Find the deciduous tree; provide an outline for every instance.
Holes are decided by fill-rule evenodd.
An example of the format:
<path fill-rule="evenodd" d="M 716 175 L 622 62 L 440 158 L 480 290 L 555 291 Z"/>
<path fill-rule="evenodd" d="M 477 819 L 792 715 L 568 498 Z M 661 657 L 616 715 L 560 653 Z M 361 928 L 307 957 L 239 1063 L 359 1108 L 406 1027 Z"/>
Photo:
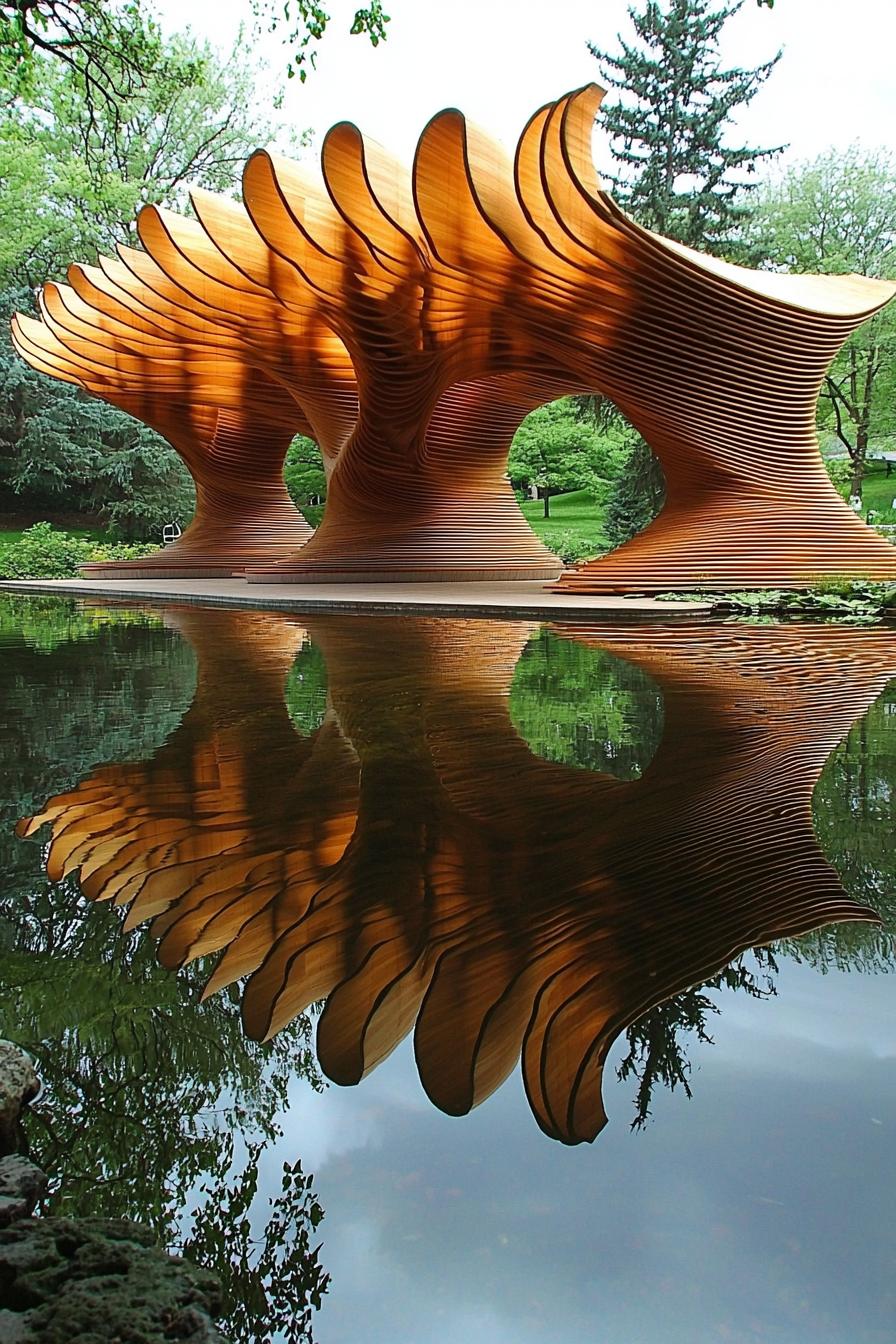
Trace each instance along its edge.
<path fill-rule="evenodd" d="M 845 152 L 831 151 L 812 161 L 794 166 L 760 194 L 747 234 L 753 246 L 778 267 L 794 272 L 857 273 L 884 278 L 896 278 L 896 158 L 884 151 L 865 151 L 855 145 Z M 822 424 L 834 431 L 851 458 L 850 494 L 861 499 L 868 452 L 873 440 L 896 432 L 896 312 L 891 304 L 851 336 L 825 380 L 821 405 Z"/>
<path fill-rule="evenodd" d="M 534 486 L 544 503 L 544 517 L 550 517 L 550 495 L 564 491 L 587 488 L 598 494 L 606 493 L 609 481 L 615 476 L 621 453 L 619 443 L 610 435 L 600 433 L 592 417 L 582 414 L 574 399 L 565 398 L 534 410 L 524 421 L 514 437 L 509 460 L 509 472 L 512 480 L 525 487 Z"/>

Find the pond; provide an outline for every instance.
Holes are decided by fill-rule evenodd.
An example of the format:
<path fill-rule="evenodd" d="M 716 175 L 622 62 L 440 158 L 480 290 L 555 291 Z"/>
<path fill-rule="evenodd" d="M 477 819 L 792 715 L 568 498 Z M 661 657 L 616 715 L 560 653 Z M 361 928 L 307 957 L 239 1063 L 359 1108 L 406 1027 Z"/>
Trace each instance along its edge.
<path fill-rule="evenodd" d="M 4 700 L 0 1032 L 35 1055 L 45 1090 L 28 1123 L 31 1152 L 55 1178 L 47 1211 L 137 1218 L 221 1277 L 229 1306 L 222 1330 L 238 1344 L 313 1339 L 325 1344 L 768 1341 L 779 1344 L 891 1341 L 896 1326 L 894 932 L 896 925 L 896 637 L 891 629 L 760 622 L 564 623 L 299 613 L 0 596 L 0 684 Z"/>

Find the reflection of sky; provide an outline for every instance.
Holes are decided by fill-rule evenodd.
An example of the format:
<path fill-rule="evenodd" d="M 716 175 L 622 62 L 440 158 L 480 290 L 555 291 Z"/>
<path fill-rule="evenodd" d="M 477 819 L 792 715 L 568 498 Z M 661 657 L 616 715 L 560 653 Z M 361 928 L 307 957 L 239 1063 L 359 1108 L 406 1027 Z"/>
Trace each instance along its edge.
<path fill-rule="evenodd" d="M 454 1120 L 433 1109 L 419 1087 L 409 1042 L 356 1089 L 331 1088 L 321 1098 L 298 1086 L 286 1125 L 289 1141 L 267 1157 L 272 1184 L 283 1158 L 301 1156 L 326 1208 L 321 1259 L 334 1280 L 314 1332 L 320 1344 L 486 1344 L 638 1344 L 766 1341 L 770 1344 L 890 1344 L 896 1332 L 896 1231 L 892 1214 L 896 1123 L 896 1047 L 891 976 L 828 975 L 784 961 L 775 1000 L 765 1003 L 722 992 L 723 1014 L 709 1024 L 716 1044 L 692 1049 L 694 1097 L 656 1095 L 653 1122 L 645 1133 L 630 1133 L 631 1087 L 615 1083 L 612 1066 L 604 1089 L 610 1123 L 594 1145 L 568 1149 L 544 1137 L 532 1121 L 517 1075 L 470 1117 Z"/>

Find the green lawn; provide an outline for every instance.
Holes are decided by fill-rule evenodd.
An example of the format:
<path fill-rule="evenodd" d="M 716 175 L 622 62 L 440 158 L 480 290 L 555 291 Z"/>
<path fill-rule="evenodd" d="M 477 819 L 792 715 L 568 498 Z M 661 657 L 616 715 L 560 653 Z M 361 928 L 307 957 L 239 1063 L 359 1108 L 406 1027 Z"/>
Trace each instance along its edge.
<path fill-rule="evenodd" d="M 544 519 L 544 502 L 540 500 L 525 501 L 522 505 L 522 511 L 536 533 L 549 547 L 553 538 L 560 536 L 567 537 L 571 535 L 584 541 L 595 543 L 598 549 L 605 550 L 608 544 L 604 533 L 602 512 L 593 496 L 585 489 L 554 496 L 550 500 L 550 518 Z"/>
<path fill-rule="evenodd" d="M 872 458 L 867 461 L 865 478 L 863 484 L 863 505 L 859 515 L 874 524 L 896 525 L 896 509 L 893 504 L 896 499 L 896 463 L 887 477 L 886 463 Z M 838 487 L 841 497 L 847 499 L 849 491 L 848 483 Z M 892 450 L 888 442 L 887 449 Z"/>
<path fill-rule="evenodd" d="M 868 470 L 863 487 L 863 516 L 871 509 L 882 516 L 873 520 L 896 524 L 896 511 L 892 505 L 896 497 L 896 464 L 893 464 L 892 474 L 887 478 L 885 463 L 873 461 L 868 464 Z"/>

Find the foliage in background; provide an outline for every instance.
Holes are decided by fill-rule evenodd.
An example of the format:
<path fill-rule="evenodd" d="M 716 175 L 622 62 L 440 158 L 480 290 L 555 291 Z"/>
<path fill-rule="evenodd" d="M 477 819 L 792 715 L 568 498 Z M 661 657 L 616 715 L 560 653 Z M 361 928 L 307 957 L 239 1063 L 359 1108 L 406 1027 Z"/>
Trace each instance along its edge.
<path fill-rule="evenodd" d="M 317 45 L 322 39 L 331 20 L 330 9 L 316 0 L 252 0 L 253 14 L 272 32 L 282 31 L 284 26 L 288 29 L 282 40 L 292 48 L 287 67 L 287 76 L 291 79 L 297 75 L 303 83 L 307 78 L 309 69 L 313 70 L 316 64 Z M 371 0 L 368 5 L 356 7 L 349 30 L 352 35 L 366 35 L 374 48 L 386 39 L 386 25 L 392 20 L 383 10 L 382 0 Z"/>
<path fill-rule="evenodd" d="M 599 502 L 608 495 L 624 457 L 624 447 L 618 434 L 601 432 L 591 414 L 583 410 L 575 398 L 564 398 L 538 408 L 527 416 L 515 434 L 510 451 L 508 471 L 514 486 L 535 487 L 543 502 L 544 518 L 550 517 L 550 498 L 553 494 L 586 488 Z"/>
<path fill-rule="evenodd" d="M 312 504 L 317 505 L 326 499 L 327 485 L 321 452 L 315 441 L 303 435 L 296 435 L 287 451 L 284 466 L 284 478 L 288 492 L 296 505 L 301 508 Z"/>
<path fill-rule="evenodd" d="M 0 579 L 60 579 L 77 577 L 81 565 L 90 562 L 121 560 L 137 558 L 157 551 L 159 546 L 145 544 L 97 543 L 85 538 L 74 537 L 63 531 L 54 529 L 49 522 L 39 522 L 26 529 L 19 541 L 0 545 Z"/>
<path fill-rule="evenodd" d="M 548 547 L 552 551 L 569 567 L 597 557 L 605 553 L 608 547 L 593 536 L 589 537 L 570 530 L 555 530 L 542 539 Z M 597 517 L 592 525 L 597 529 Z"/>
<path fill-rule="evenodd" d="M 164 63 L 164 42 L 150 5 L 137 0 L 39 0 L 0 0 L 0 75 L 12 83 L 17 96 L 31 95 L 46 69 L 46 57 L 65 66 L 84 83 L 89 106 L 96 113 L 110 110 L 139 91 L 142 83 Z M 283 42 L 292 49 L 287 68 L 289 79 L 298 74 L 303 83 L 316 62 L 316 50 L 331 20 L 330 10 L 317 0 L 252 0 L 251 13 L 270 32 L 281 32 Z M 380 0 L 369 0 L 369 4 L 356 7 L 350 23 L 350 34 L 366 34 L 374 48 L 386 39 L 386 26 L 390 21 Z"/>
<path fill-rule="evenodd" d="M 110 251 L 118 242 L 136 243 L 135 216 L 144 203 L 157 203 L 181 210 L 188 207 L 187 190 L 190 185 L 237 194 L 242 164 L 257 145 L 272 142 L 283 130 L 258 110 L 251 54 L 242 49 L 222 64 L 209 46 L 186 34 L 158 40 L 158 58 L 143 80 L 110 103 L 91 104 L 81 71 L 46 60 L 29 98 L 12 99 L 0 119 L 0 165 L 5 183 L 0 205 L 0 283 L 36 286 L 48 279 L 62 278 L 70 261 L 94 261 L 97 250 Z"/>
<path fill-rule="evenodd" d="M 0 5 L 0 78 L 17 98 L 32 97 L 44 77 L 50 60 L 73 72 L 84 84 L 89 107 L 113 112 L 118 100 L 133 95 L 153 72 L 161 58 L 162 41 L 159 27 L 137 0 L 13 0 L 1 0 Z"/>
<path fill-rule="evenodd" d="M 605 530 L 610 546 L 615 548 L 639 533 L 659 514 L 665 499 L 665 478 L 659 461 L 645 441 L 638 436 L 630 447 L 615 488 L 608 502 L 605 518 Z"/>
<path fill-rule="evenodd" d="M 529 524 L 545 545 L 568 563 L 581 558 L 605 553 L 610 548 L 603 527 L 602 509 L 594 495 L 584 489 L 561 494 L 551 498 L 551 516 L 545 520 L 542 500 L 522 500 L 521 509 Z"/>
<path fill-rule="evenodd" d="M 855 145 L 845 152 L 832 150 L 810 162 L 795 165 L 756 196 L 753 215 L 744 233 L 755 251 L 781 269 L 792 272 L 857 273 L 880 278 L 896 279 L 896 157 L 883 151 L 866 151 Z M 896 307 L 892 304 L 863 325 L 846 343 L 825 380 L 821 405 L 821 426 L 834 432 L 853 463 L 848 493 L 861 499 L 871 441 L 896 432 Z"/>

